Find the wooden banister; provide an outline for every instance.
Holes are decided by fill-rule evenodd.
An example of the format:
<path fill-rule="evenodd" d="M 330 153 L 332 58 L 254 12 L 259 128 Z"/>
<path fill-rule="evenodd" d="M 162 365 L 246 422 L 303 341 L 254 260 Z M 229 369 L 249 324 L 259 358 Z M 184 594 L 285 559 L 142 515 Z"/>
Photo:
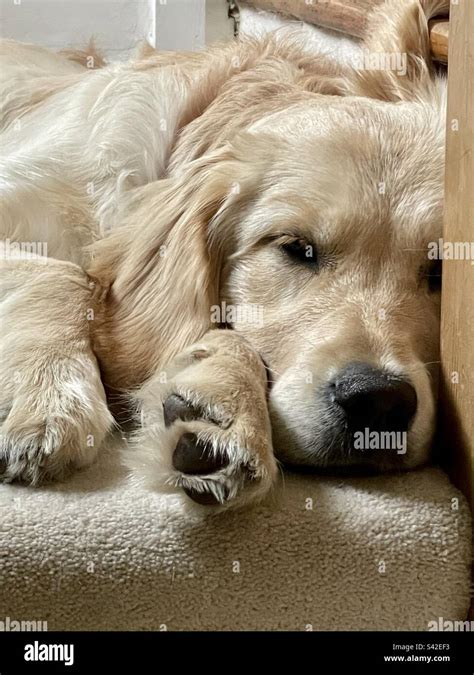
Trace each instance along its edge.
<path fill-rule="evenodd" d="M 332 0 L 316 1 L 307 3 L 302 0 L 239 0 L 244 3 L 257 8 L 280 13 L 284 15 L 305 21 L 312 24 L 339 31 L 348 35 L 359 38 L 363 38 L 366 28 L 368 14 L 384 0 Z M 448 54 L 449 24 L 448 19 L 435 19 L 430 22 L 430 32 L 433 57 L 440 62 L 446 63 Z"/>
<path fill-rule="evenodd" d="M 474 284 L 474 260 L 463 255 L 463 259 L 444 259 L 443 267 L 441 346 L 442 378 L 441 387 L 444 430 L 444 442 L 453 478 L 464 492 L 474 508 Z M 465 1 L 451 6 L 451 41 L 449 47 L 447 133 L 446 144 L 445 203 L 444 244 L 470 242 L 471 251 L 474 246 L 474 177 L 474 2 Z"/>

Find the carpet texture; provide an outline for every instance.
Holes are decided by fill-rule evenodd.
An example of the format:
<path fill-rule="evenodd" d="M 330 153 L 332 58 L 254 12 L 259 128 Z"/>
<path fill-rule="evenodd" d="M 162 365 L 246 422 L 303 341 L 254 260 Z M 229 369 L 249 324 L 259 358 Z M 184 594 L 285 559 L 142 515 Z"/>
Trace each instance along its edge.
<path fill-rule="evenodd" d="M 443 617 L 454 621 L 466 618 L 469 601 L 470 519 L 465 501 L 440 470 L 427 469 L 403 475 L 352 479 L 325 478 L 287 474 L 267 503 L 244 512 L 216 515 L 190 510 L 186 499 L 152 493 L 130 483 L 118 463 L 118 451 L 111 447 L 96 465 L 61 484 L 35 490 L 19 486 L 0 485 L 0 619 L 48 621 L 48 630 L 109 629 L 202 630 L 237 629 L 342 630 L 389 629 L 427 630 L 428 622 Z"/>

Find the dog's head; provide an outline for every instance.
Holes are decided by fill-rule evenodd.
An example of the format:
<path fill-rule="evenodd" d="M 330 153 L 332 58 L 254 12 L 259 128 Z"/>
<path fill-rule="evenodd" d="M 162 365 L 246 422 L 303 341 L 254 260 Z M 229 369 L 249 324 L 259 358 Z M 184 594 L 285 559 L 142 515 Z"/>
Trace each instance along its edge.
<path fill-rule="evenodd" d="M 142 380 L 148 368 L 162 368 L 171 356 L 199 338 L 209 327 L 227 324 L 247 338 L 265 360 L 271 382 L 269 398 L 276 454 L 288 463 L 330 467 L 410 468 L 425 461 L 435 425 L 436 365 L 438 359 L 440 270 L 437 261 L 430 259 L 430 243 L 441 237 L 443 181 L 443 127 L 440 114 L 428 105 L 411 103 L 394 105 L 360 98 L 314 96 L 313 100 L 265 117 L 217 151 L 212 150 L 165 181 L 140 189 L 132 208 L 133 221 L 125 240 L 113 239 L 108 251 L 119 274 L 111 285 L 105 372 L 128 374 L 121 387 Z"/>
<path fill-rule="evenodd" d="M 433 111 L 411 104 L 396 106 L 354 99 L 333 99 L 318 106 L 297 106 L 290 114 L 274 115 L 254 127 L 255 138 L 239 151 L 249 174 L 239 184 L 241 195 L 222 208 L 213 227 L 227 236 L 228 249 L 222 275 L 221 314 L 257 348 L 267 365 L 271 382 L 270 405 L 277 456 L 291 463 L 324 466 L 368 466 L 380 469 L 413 467 L 426 459 L 434 429 L 439 330 L 440 266 L 430 253 L 442 230 L 443 131 Z"/>

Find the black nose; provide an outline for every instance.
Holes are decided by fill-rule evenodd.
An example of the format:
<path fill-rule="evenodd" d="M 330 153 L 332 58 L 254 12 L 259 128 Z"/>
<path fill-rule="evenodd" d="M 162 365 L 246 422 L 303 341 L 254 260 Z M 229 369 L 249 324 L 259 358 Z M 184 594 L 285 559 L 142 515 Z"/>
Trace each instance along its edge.
<path fill-rule="evenodd" d="M 380 431 L 406 431 L 417 409 L 417 396 L 414 388 L 409 382 L 364 363 L 352 363 L 339 373 L 331 384 L 330 391 L 331 400 L 344 410 L 348 426 L 351 431 L 367 428 Z"/>

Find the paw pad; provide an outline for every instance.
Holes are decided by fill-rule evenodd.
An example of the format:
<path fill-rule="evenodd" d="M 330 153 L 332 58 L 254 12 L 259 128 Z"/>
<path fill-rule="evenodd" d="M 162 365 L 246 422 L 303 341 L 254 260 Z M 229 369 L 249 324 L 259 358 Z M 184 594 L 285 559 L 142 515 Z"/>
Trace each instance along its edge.
<path fill-rule="evenodd" d="M 201 416 L 199 411 L 193 407 L 179 395 L 171 394 L 165 401 L 163 405 L 163 409 L 165 426 L 168 427 L 178 419 L 185 421 L 190 421 L 198 419 Z"/>
<path fill-rule="evenodd" d="M 214 494 L 208 491 L 202 492 L 192 488 L 184 487 L 183 486 L 183 490 L 187 496 L 195 502 L 202 505 L 207 506 L 217 506 L 221 504 L 221 503 Z"/>
<path fill-rule="evenodd" d="M 229 461 L 224 455 L 213 452 L 211 444 L 203 442 L 197 439 L 196 435 L 192 433 L 185 433 L 181 437 L 173 453 L 172 462 L 175 469 L 185 474 L 196 475 L 203 475 L 215 472 L 228 465 Z"/>

